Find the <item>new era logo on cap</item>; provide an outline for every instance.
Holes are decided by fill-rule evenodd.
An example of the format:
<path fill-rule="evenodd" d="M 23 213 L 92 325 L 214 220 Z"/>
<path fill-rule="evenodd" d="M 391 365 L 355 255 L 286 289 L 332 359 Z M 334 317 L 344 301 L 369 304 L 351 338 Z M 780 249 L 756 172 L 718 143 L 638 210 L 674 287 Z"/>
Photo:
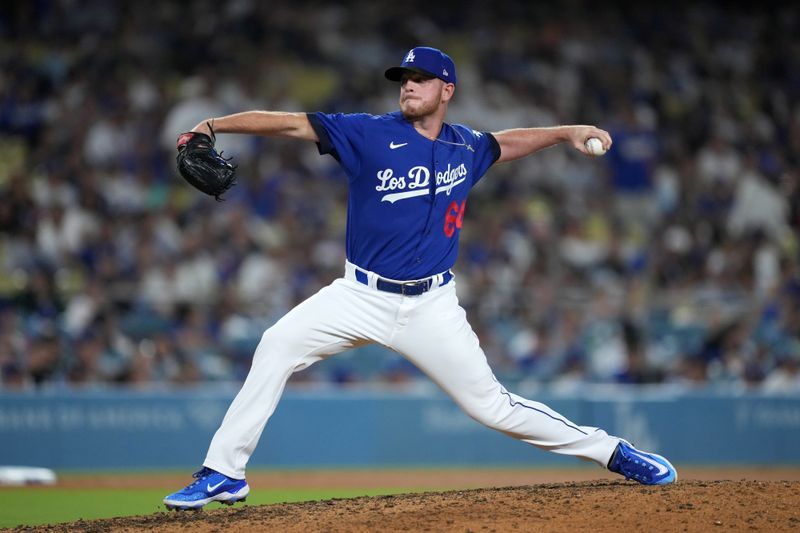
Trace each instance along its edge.
<path fill-rule="evenodd" d="M 435 48 L 427 47 L 415 47 L 406 54 L 400 66 L 392 67 L 385 71 L 385 77 L 392 81 L 400 81 L 404 72 L 408 71 L 417 72 L 441 79 L 446 82 L 456 84 L 456 75 L 455 66 L 451 58 L 446 54 Z"/>

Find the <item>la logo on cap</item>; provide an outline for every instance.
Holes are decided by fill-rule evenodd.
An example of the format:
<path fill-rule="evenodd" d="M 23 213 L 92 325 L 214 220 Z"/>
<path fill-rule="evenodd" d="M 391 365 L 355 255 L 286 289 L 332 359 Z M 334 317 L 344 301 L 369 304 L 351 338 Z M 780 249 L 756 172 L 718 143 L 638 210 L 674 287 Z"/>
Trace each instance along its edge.
<path fill-rule="evenodd" d="M 435 48 L 422 46 L 409 49 L 403 58 L 402 63 L 398 66 L 390 67 L 384 72 L 384 76 L 389 80 L 398 82 L 402 80 L 404 74 L 408 71 L 415 72 L 424 76 L 432 78 L 436 77 L 448 83 L 456 84 L 456 68 L 451 58 L 446 54 Z"/>

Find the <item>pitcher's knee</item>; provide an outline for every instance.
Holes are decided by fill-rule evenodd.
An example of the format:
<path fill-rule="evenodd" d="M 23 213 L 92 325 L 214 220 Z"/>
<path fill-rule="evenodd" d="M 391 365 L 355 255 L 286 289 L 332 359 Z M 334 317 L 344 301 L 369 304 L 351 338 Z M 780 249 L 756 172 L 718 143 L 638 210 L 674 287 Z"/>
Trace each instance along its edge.
<path fill-rule="evenodd" d="M 492 401 L 468 402 L 470 403 L 461 405 L 467 415 L 483 425 L 493 429 L 503 431 L 508 429 L 508 414 L 501 403 L 496 400 Z"/>

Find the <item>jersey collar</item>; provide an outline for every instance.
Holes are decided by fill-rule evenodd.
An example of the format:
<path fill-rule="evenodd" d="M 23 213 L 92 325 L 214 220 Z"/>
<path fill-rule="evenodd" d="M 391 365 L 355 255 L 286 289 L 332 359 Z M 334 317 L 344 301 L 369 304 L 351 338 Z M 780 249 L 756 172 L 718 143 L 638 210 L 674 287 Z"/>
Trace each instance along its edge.
<path fill-rule="evenodd" d="M 388 114 L 393 117 L 393 118 L 411 130 L 422 139 L 432 143 L 436 140 L 450 142 L 449 139 L 454 138 L 452 126 L 445 122 L 442 123 L 442 127 L 437 138 L 434 140 L 429 139 L 418 132 L 408 120 L 407 121 L 400 110 L 397 110 Z"/>

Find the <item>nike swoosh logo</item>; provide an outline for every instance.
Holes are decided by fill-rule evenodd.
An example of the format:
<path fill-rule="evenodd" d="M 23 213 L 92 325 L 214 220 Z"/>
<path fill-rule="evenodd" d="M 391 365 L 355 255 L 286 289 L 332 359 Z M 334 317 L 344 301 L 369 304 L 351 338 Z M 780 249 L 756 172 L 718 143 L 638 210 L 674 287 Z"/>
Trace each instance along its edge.
<path fill-rule="evenodd" d="M 396 144 L 392 141 L 389 145 L 390 149 L 394 150 L 395 149 L 400 148 L 407 145 L 409 143 L 400 143 Z"/>
<path fill-rule="evenodd" d="M 225 483 L 225 480 L 224 479 L 215 485 L 207 484 L 207 492 L 211 493 L 212 492 L 218 488 L 224 483 Z"/>
<path fill-rule="evenodd" d="M 657 460 L 655 458 L 651 459 L 643 455 L 639 455 L 640 459 L 647 464 L 651 464 L 657 467 L 659 477 L 662 476 L 669 472 L 668 468 Z"/>
<path fill-rule="evenodd" d="M 658 469 L 658 475 L 664 475 L 668 473 L 668 468 L 664 465 L 657 461 L 655 461 L 656 465 Z"/>

